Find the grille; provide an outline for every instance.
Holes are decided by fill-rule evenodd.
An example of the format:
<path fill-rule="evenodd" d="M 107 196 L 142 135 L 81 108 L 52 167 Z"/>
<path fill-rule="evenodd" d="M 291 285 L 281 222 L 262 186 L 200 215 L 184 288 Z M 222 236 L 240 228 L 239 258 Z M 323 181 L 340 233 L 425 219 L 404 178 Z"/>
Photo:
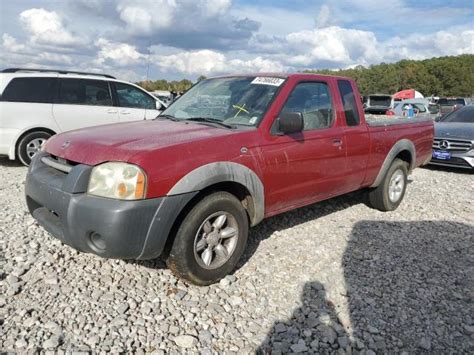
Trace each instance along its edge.
<path fill-rule="evenodd" d="M 61 158 L 56 157 L 51 155 L 52 156 L 46 156 L 41 158 L 41 161 L 46 165 L 50 167 L 68 174 L 76 164 L 73 163 Z"/>
<path fill-rule="evenodd" d="M 472 147 L 472 142 L 468 140 L 457 139 L 453 139 L 437 138 L 435 136 L 434 141 L 432 147 L 435 149 L 439 149 L 451 151 L 456 152 L 465 152 L 469 151 Z M 447 147 L 445 146 L 440 146 L 441 142 L 447 142 Z"/>

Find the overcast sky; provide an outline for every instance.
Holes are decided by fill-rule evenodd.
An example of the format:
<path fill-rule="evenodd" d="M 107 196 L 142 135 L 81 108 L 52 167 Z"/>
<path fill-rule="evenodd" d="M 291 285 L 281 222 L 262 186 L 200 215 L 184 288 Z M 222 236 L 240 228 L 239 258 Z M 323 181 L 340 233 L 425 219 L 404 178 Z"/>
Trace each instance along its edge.
<path fill-rule="evenodd" d="M 409 59 L 418 59 L 474 52 L 474 1 L 345 0 L 312 1 L 308 0 L 135 0 L 0 0 L 0 67 L 49 67 L 106 72 L 127 80 L 195 78 L 202 74 L 208 76 L 227 72 L 290 71 L 318 68 L 340 68 Z"/>

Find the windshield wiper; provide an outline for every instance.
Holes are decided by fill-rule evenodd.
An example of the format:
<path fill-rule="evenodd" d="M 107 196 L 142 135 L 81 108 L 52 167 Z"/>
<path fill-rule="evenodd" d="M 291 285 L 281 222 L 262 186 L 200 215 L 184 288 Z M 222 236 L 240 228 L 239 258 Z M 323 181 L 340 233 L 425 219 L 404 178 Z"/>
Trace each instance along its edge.
<path fill-rule="evenodd" d="M 174 121 L 180 121 L 182 120 L 178 119 L 175 117 L 171 115 L 165 114 L 161 114 L 159 115 L 155 118 L 153 119 L 158 119 L 162 118 L 167 119 Z"/>
<path fill-rule="evenodd" d="M 193 118 L 189 118 L 185 119 L 188 121 L 203 122 L 208 123 L 217 124 L 223 127 L 231 129 L 235 129 L 237 127 L 234 125 L 227 124 L 217 119 L 202 117 L 191 117 Z"/>

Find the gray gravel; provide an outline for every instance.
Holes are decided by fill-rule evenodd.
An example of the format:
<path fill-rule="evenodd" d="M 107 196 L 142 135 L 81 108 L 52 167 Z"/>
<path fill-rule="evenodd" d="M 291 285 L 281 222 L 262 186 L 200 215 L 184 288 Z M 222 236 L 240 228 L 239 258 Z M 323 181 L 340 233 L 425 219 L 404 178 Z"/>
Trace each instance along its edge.
<path fill-rule="evenodd" d="M 473 174 L 436 169 L 417 169 L 412 176 L 405 199 L 397 211 L 385 214 L 365 207 L 362 193 L 355 193 L 269 219 L 251 231 L 249 248 L 238 270 L 217 284 L 209 287 L 190 286 L 175 278 L 161 261 L 140 263 L 101 259 L 92 255 L 81 254 L 55 240 L 36 224 L 26 211 L 23 195 L 26 168 L 0 158 L 0 323 L 0 350 L 22 352 L 39 350 L 192 353 L 252 353 L 260 351 L 276 353 L 339 353 L 370 354 L 391 352 L 426 353 L 474 353 L 474 272 L 473 237 L 474 233 Z"/>

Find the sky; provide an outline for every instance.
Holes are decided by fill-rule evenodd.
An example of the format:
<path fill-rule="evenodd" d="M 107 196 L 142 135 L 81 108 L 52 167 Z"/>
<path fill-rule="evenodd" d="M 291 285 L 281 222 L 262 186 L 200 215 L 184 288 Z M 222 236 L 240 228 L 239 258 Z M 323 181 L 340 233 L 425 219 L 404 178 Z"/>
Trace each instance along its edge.
<path fill-rule="evenodd" d="M 447 55 L 474 54 L 474 0 L 431 1 L 391 0 L 324 0 L 320 1 L 302 0 L 115 0 L 0 0 L 0 68 L 14 67 L 49 68 L 102 72 L 130 81 L 165 79 L 174 80 L 185 78 L 194 80 L 201 75 L 209 76 L 227 73 L 256 72 L 294 72 L 306 69 L 334 69 L 396 61 L 403 59 L 422 59 Z"/>

